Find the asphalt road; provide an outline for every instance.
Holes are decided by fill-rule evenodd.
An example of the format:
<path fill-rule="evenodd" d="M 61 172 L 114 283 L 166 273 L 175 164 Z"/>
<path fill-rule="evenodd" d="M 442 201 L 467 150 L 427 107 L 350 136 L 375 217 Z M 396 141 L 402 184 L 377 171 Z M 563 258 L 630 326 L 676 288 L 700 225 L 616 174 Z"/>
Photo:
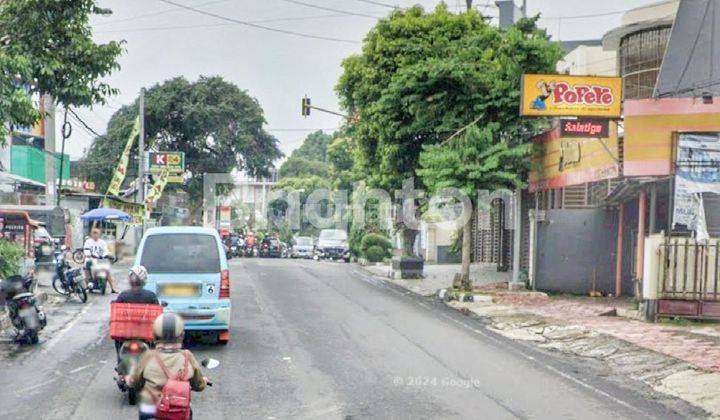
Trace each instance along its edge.
<path fill-rule="evenodd" d="M 198 358 L 213 357 L 221 361 L 221 367 L 208 373 L 216 386 L 192 398 L 197 419 L 320 419 L 447 418 L 487 419 L 532 418 L 546 419 L 696 418 L 702 414 L 675 400 L 665 398 L 659 403 L 650 391 L 625 378 L 613 378 L 602 366 L 541 351 L 530 345 L 510 341 L 487 330 L 482 321 L 462 315 L 433 300 L 417 297 L 368 275 L 354 264 L 288 260 L 242 259 L 231 261 L 233 320 L 231 341 L 227 346 L 197 345 L 192 348 Z M 109 297 L 93 296 L 87 305 L 70 302 L 49 314 L 50 325 L 36 348 L 20 349 L 6 342 L 0 344 L 0 417 L 15 419 L 136 419 L 136 408 L 128 406 L 113 382 L 114 350 L 108 335 Z"/>

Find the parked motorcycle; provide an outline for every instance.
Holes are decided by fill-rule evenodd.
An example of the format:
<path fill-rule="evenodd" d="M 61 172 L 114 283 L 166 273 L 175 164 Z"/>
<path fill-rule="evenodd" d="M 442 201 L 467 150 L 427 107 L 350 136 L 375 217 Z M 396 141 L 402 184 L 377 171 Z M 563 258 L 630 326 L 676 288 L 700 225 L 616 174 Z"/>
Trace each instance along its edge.
<path fill-rule="evenodd" d="M 110 274 L 111 265 L 111 261 L 114 261 L 114 257 L 108 254 L 104 256 L 92 255 L 86 259 L 89 261 L 89 269 L 90 277 L 87 282 L 87 290 L 93 292 L 99 292 L 103 295 L 106 295 L 107 285 L 107 280 Z"/>
<path fill-rule="evenodd" d="M 70 297 L 75 293 L 83 303 L 87 302 L 87 292 L 81 268 L 72 268 L 68 262 L 65 254 L 66 246 L 56 246 L 53 252 L 55 263 L 55 272 L 52 283 L 53 289 L 58 293 Z"/>
<path fill-rule="evenodd" d="M 32 291 L 34 283 L 33 275 L 25 276 L 14 275 L 3 281 L 0 278 L 0 295 L 6 307 L 8 316 L 17 332 L 15 340 L 22 344 L 37 344 L 39 341 L 39 331 L 45 327 L 47 322 L 43 309 L 37 302 L 35 295 Z"/>

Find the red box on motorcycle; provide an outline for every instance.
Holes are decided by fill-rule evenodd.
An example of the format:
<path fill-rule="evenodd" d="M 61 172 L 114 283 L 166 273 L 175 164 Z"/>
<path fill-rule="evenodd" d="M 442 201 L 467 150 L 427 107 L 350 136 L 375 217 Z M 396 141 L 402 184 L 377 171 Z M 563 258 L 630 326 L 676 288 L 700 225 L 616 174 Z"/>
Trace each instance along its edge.
<path fill-rule="evenodd" d="M 127 303 L 116 303 L 111 303 L 110 335 L 113 340 L 140 339 L 147 341 L 153 341 L 154 337 L 153 332 L 153 323 L 156 318 L 163 313 L 163 307 L 160 305 Z"/>

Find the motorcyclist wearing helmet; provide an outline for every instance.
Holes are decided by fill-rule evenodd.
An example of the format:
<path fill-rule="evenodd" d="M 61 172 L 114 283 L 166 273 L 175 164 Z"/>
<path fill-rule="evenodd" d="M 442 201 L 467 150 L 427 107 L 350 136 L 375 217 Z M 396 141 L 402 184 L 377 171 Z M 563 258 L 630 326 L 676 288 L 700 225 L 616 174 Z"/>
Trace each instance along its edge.
<path fill-rule="evenodd" d="M 157 296 L 155 293 L 144 288 L 148 277 L 148 273 L 144 266 L 135 266 L 130 269 L 129 276 L 130 289 L 122 292 L 115 301 L 118 303 L 127 303 L 150 304 L 159 304 Z"/>
<path fill-rule="evenodd" d="M 154 292 L 144 289 L 144 287 L 147 281 L 148 273 L 144 266 L 133 266 L 129 272 L 129 279 L 130 289 L 119 294 L 115 302 L 118 303 L 155 304 L 155 305 L 159 304 L 157 296 Z M 115 341 L 116 352 L 119 360 L 119 351 L 122 345 L 122 341 L 120 339 Z"/>
<path fill-rule="evenodd" d="M 184 322 L 179 315 L 170 312 L 160 315 L 154 322 L 153 328 L 157 346 L 144 354 L 133 374 L 125 378 L 127 384 L 140 392 L 139 420 L 152 419 L 155 413 L 157 403 L 168 378 L 159 362 L 161 362 L 172 375 L 179 374 L 186 364 L 188 368 L 184 377 L 189 381 L 191 389 L 198 392 L 204 390 L 207 384 L 207 380 L 203 375 L 200 365 L 190 351 L 182 349 Z"/>

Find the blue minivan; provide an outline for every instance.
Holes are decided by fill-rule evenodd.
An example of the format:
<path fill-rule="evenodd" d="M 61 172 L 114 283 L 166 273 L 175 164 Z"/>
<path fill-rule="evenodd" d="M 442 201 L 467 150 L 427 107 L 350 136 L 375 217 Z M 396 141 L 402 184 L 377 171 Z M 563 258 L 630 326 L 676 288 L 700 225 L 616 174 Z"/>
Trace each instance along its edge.
<path fill-rule="evenodd" d="M 224 344 L 229 341 L 229 331 L 231 315 L 230 284 L 228 264 L 222 242 L 216 230 L 209 228 L 183 226 L 181 227 L 160 227 L 148 229 L 142 238 L 135 261 L 135 265 L 142 265 L 148 270 L 148 281 L 145 288 L 156 293 L 160 301 L 167 306 L 165 310 L 179 314 L 184 318 L 186 331 L 193 331 L 215 333 L 219 342 Z"/>

